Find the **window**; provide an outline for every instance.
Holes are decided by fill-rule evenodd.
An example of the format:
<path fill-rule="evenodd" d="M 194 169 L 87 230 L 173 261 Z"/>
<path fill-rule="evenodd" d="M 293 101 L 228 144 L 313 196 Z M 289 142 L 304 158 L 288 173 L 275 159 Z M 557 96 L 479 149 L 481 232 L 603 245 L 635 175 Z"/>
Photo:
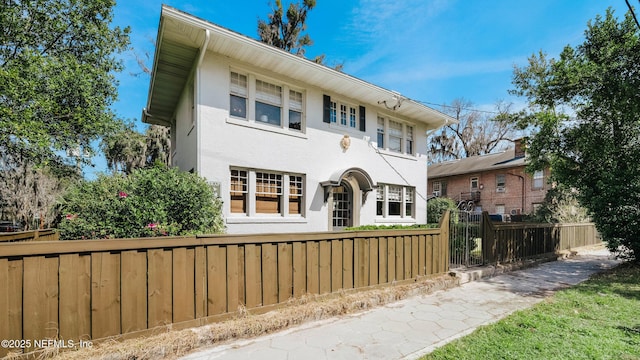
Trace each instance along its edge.
<path fill-rule="evenodd" d="M 231 72 L 231 85 L 230 108 L 230 115 L 242 118 L 247 118 L 247 98 L 248 94 L 247 87 L 247 77 L 243 75 L 233 72 Z"/>
<path fill-rule="evenodd" d="M 433 183 L 433 195 L 437 197 L 441 196 L 441 182 L 438 181 Z"/>
<path fill-rule="evenodd" d="M 289 214 L 302 214 L 303 183 L 302 176 L 289 175 Z"/>
<path fill-rule="evenodd" d="M 506 181 L 506 175 L 504 174 L 500 174 L 496 175 L 496 192 L 503 192 L 505 191 Z"/>
<path fill-rule="evenodd" d="M 333 101 L 331 101 L 330 106 L 330 122 L 333 123 L 337 123 L 337 103 Z"/>
<path fill-rule="evenodd" d="M 394 121 L 389 120 L 389 124 L 388 145 L 388 149 L 395 152 L 402 152 L 402 139 L 403 135 L 402 128 L 402 124 Z"/>
<path fill-rule="evenodd" d="M 290 130 L 304 131 L 304 93 L 298 89 L 293 89 L 288 86 L 257 79 L 251 74 L 246 75 L 231 71 L 230 76 L 230 104 L 229 115 L 234 118 L 241 118 L 251 122 L 267 124 Z M 255 89 L 249 86 L 249 84 L 255 84 Z"/>
<path fill-rule="evenodd" d="M 408 217 L 413 217 L 414 192 L 413 188 L 404 187 L 405 192 L 405 196 L 404 200 L 405 204 L 405 216 Z"/>
<path fill-rule="evenodd" d="M 411 126 L 406 126 L 405 140 L 406 148 L 406 153 L 409 154 L 413 155 L 413 127 Z"/>
<path fill-rule="evenodd" d="M 378 148 L 384 148 L 385 146 L 384 140 L 385 134 L 385 122 L 384 118 L 378 117 L 377 128 L 377 138 Z"/>
<path fill-rule="evenodd" d="M 471 191 L 477 191 L 478 189 L 478 184 L 479 182 L 478 177 L 473 177 L 471 178 L 470 179 L 470 187 Z"/>
<path fill-rule="evenodd" d="M 263 214 L 281 214 L 282 180 L 282 175 L 280 174 L 256 172 L 256 189 L 255 193 L 256 197 L 256 213 Z"/>
<path fill-rule="evenodd" d="M 304 212 L 304 176 L 300 174 L 291 174 L 268 171 L 240 169 L 230 169 L 230 210 L 231 214 L 243 214 L 247 216 L 263 215 L 294 216 L 301 216 Z"/>
<path fill-rule="evenodd" d="M 505 212 L 505 205 L 503 204 L 497 204 L 496 207 L 496 214 L 504 214 Z"/>
<path fill-rule="evenodd" d="M 231 170 L 230 193 L 231 197 L 230 201 L 231 207 L 231 213 L 247 213 L 247 194 L 248 190 L 247 186 L 248 182 L 247 171 L 239 170 Z"/>
<path fill-rule="evenodd" d="M 355 107 L 349 107 L 349 126 L 352 128 L 356 128 L 357 124 L 356 109 Z"/>
<path fill-rule="evenodd" d="M 410 155 L 414 155 L 415 150 L 414 145 L 414 127 L 397 121 L 380 116 L 378 116 L 378 127 L 377 131 L 378 143 L 378 148 L 385 149 L 391 151 Z"/>
<path fill-rule="evenodd" d="M 302 128 L 303 98 L 302 93 L 294 90 L 289 90 L 289 123 L 288 128 L 296 130 L 301 130 Z"/>
<path fill-rule="evenodd" d="M 268 83 L 260 80 L 256 80 L 256 103 L 255 101 L 256 121 L 262 122 L 280 126 L 281 124 L 282 89 L 280 86 Z"/>
<path fill-rule="evenodd" d="M 536 189 L 540 189 L 544 187 L 544 171 L 542 170 L 536 170 L 533 176 L 533 188 Z"/>
<path fill-rule="evenodd" d="M 376 215 L 382 217 L 389 217 L 414 218 L 414 207 L 415 189 L 412 187 L 405 187 L 397 185 L 387 185 L 379 184 L 376 194 Z"/>

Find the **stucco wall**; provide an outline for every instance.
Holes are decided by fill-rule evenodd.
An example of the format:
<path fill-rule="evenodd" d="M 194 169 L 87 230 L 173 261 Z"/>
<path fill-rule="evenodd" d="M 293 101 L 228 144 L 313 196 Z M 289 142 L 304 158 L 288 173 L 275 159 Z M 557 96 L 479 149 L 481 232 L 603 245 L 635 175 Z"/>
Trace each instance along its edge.
<path fill-rule="evenodd" d="M 328 231 L 331 212 L 324 200 L 324 189 L 319 185 L 337 171 L 355 167 L 365 170 L 374 182 L 415 187 L 415 215 L 413 219 L 388 218 L 384 219 L 376 217 L 376 197 L 375 190 L 369 193 L 359 212 L 359 219 L 354 221 L 359 224 L 394 223 L 424 223 L 426 219 L 426 157 L 420 154 L 410 156 L 384 151 L 379 152 L 375 146 L 377 114 L 388 115 L 403 122 L 409 120 L 393 116 L 393 112 L 387 111 L 375 104 L 365 104 L 340 94 L 328 94 L 357 105 L 366 106 L 366 132 L 334 124 L 330 125 L 322 121 L 324 92 L 320 89 L 307 86 L 302 82 L 273 75 L 269 71 L 244 64 L 231 64 L 224 58 L 208 53 L 205 57 L 200 70 L 199 95 L 200 102 L 197 111 L 200 115 L 195 131 L 199 132 L 200 146 L 199 150 L 200 166 L 195 170 L 210 181 L 219 183 L 229 233 L 312 231 Z M 284 83 L 304 91 L 305 105 L 303 122 L 307 124 L 305 132 L 296 132 L 229 116 L 229 95 L 230 69 L 255 73 L 265 80 Z M 261 216 L 249 217 L 230 213 L 229 176 L 232 167 L 305 174 L 305 214 L 303 218 L 275 216 Z M 179 109 L 176 151 L 177 165 L 182 169 L 189 171 L 194 162 L 186 160 L 196 158 L 191 149 L 195 141 L 194 135 L 185 136 L 185 131 L 179 129 L 188 123 L 180 118 L 189 113 L 185 109 L 187 101 L 183 96 Z M 414 127 L 415 148 L 418 153 L 426 149 L 426 126 L 411 122 Z M 344 135 L 349 135 L 351 144 L 348 150 L 343 150 L 340 143 Z"/>

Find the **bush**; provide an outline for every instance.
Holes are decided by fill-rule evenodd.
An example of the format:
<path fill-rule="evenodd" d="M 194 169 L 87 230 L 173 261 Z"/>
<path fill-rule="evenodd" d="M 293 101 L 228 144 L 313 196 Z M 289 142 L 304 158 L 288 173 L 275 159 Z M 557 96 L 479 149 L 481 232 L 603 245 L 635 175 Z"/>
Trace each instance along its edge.
<path fill-rule="evenodd" d="M 395 225 L 364 225 L 356 227 L 349 227 L 345 229 L 348 231 L 375 230 L 381 230 L 404 229 L 423 229 L 436 228 L 438 224 L 421 224 L 405 225 L 397 224 Z"/>
<path fill-rule="evenodd" d="M 452 199 L 441 197 L 431 199 L 427 203 L 427 223 L 434 223 L 438 224 L 442 216 L 446 210 L 454 210 L 457 208 L 455 203 Z"/>
<path fill-rule="evenodd" d="M 202 177 L 158 164 L 150 168 L 136 170 L 130 176 L 116 175 L 110 176 L 102 175 L 93 181 L 84 181 L 70 188 L 58 205 L 63 217 L 59 225 L 61 239 L 129 238 L 133 237 L 168 236 L 223 232 L 224 228 L 221 212 L 221 201 L 215 198 L 212 189 Z"/>

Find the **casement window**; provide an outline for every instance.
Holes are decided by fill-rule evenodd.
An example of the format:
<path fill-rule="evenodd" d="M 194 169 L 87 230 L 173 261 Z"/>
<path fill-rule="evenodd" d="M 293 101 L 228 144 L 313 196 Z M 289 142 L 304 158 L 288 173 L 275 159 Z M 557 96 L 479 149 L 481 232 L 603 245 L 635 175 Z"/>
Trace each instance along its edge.
<path fill-rule="evenodd" d="M 378 116 L 377 131 L 378 148 L 387 150 L 398 153 L 413 155 L 415 151 L 414 146 L 414 127 L 391 119 L 380 116 Z"/>
<path fill-rule="evenodd" d="M 263 216 L 267 215 L 286 216 L 303 216 L 304 200 L 304 176 L 300 174 L 292 174 L 259 170 L 237 169 L 230 169 L 230 214 L 243 214 L 247 216 Z"/>
<path fill-rule="evenodd" d="M 363 106 L 356 106 L 332 97 L 328 95 L 323 95 L 323 122 L 333 125 L 337 125 L 348 128 L 355 129 L 362 131 L 366 131 L 366 108 Z"/>
<path fill-rule="evenodd" d="M 379 184 L 376 193 L 376 215 L 380 217 L 410 218 L 414 218 L 415 189 L 412 187 L 406 187 L 397 185 Z"/>
<path fill-rule="evenodd" d="M 544 187 L 544 171 L 542 170 L 538 170 L 534 172 L 533 179 L 533 188 L 536 189 L 540 189 Z"/>
<path fill-rule="evenodd" d="M 506 175 L 504 174 L 497 174 L 496 177 L 496 192 L 505 192 L 506 182 Z"/>
<path fill-rule="evenodd" d="M 236 170 L 231 170 L 230 187 L 230 195 L 231 213 L 245 213 L 246 215 L 247 209 L 248 180 L 247 171 L 241 170 Z"/>
<path fill-rule="evenodd" d="M 302 131 L 304 127 L 304 93 L 286 85 L 260 79 L 251 74 L 242 74 L 231 70 L 230 75 L 230 108 L 229 113 L 231 117 L 248 120 L 257 124 L 266 124 L 281 128 Z"/>
<path fill-rule="evenodd" d="M 247 101 L 248 95 L 247 80 L 247 76 L 233 72 L 231 72 L 230 101 L 230 115 L 237 117 L 247 119 Z"/>

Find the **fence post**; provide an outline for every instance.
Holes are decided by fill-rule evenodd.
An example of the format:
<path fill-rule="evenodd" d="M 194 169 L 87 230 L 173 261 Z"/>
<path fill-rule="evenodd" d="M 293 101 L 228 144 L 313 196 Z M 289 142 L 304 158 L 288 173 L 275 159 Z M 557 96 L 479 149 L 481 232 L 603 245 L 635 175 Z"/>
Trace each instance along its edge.
<path fill-rule="evenodd" d="M 449 234 L 450 230 L 450 215 L 451 211 L 447 209 L 440 219 L 439 227 L 440 229 L 440 242 L 445 249 L 444 253 L 444 257 L 443 261 L 445 265 L 445 272 L 448 272 L 450 268 L 450 238 Z"/>

